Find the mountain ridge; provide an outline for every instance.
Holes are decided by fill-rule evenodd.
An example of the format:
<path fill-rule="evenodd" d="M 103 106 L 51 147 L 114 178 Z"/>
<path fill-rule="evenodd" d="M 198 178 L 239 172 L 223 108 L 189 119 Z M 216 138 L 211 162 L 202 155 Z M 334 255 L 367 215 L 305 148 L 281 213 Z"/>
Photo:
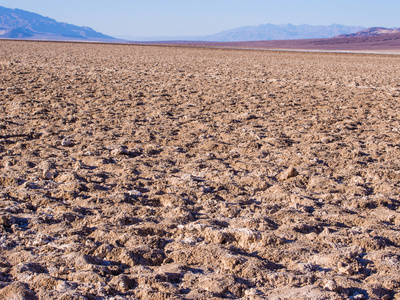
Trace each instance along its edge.
<path fill-rule="evenodd" d="M 250 41 L 273 40 L 309 39 L 320 38 L 330 38 L 336 35 L 341 34 L 350 33 L 364 29 L 362 26 L 347 26 L 338 24 L 326 25 L 306 25 L 308 24 L 296 25 L 290 24 L 276 25 L 268 23 L 256 26 L 248 26 L 232 29 L 208 36 L 206 40 L 210 41 L 214 40 L 227 42 L 236 41 Z"/>
<path fill-rule="evenodd" d="M 0 6 L 0 38 L 19 39 L 55 40 L 74 40 L 97 41 L 111 41 L 118 40 L 113 37 L 98 32 L 87 26 L 77 26 L 63 22 L 59 22 L 51 18 L 43 16 L 39 14 L 19 9 L 12 9 Z"/>
<path fill-rule="evenodd" d="M 347 26 L 338 24 L 324 25 L 309 25 L 305 24 L 299 25 L 288 24 L 278 25 L 268 23 L 256 26 L 244 26 L 219 32 L 214 34 L 199 36 L 156 36 L 150 37 L 128 36 L 119 36 L 124 39 L 135 41 L 211 41 L 224 42 L 247 41 L 279 40 L 298 39 L 331 38 L 340 34 L 348 34 L 365 29 L 365 27 L 359 26 Z"/>
<path fill-rule="evenodd" d="M 369 37 L 381 35 L 394 34 L 400 34 L 400 28 L 395 28 L 375 27 L 371 27 L 354 33 L 337 35 L 333 38 L 340 38 L 359 37 Z"/>

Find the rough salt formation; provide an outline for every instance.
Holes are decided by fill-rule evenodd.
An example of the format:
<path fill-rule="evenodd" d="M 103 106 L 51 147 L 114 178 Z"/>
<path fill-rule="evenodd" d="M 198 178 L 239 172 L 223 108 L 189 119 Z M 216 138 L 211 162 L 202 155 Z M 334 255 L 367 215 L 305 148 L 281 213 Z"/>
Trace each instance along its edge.
<path fill-rule="evenodd" d="M 0 41 L 0 299 L 360 299 L 400 299 L 400 271 L 400 143 L 400 61 L 398 56 L 276 52 L 109 45 Z"/>

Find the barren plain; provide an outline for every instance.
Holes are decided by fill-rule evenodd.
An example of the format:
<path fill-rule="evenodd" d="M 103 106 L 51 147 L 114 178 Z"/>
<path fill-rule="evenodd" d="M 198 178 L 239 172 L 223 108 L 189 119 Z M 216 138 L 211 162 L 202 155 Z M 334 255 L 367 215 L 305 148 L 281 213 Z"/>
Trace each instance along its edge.
<path fill-rule="evenodd" d="M 400 34 L 380 34 L 382 35 L 368 36 L 342 37 L 335 38 L 315 39 L 293 40 L 277 40 L 233 42 L 192 42 L 188 41 L 162 42 L 158 44 L 167 44 L 188 46 L 205 47 L 236 48 L 253 49 L 274 49 L 281 50 L 286 49 L 291 50 L 300 49 L 298 50 L 324 51 L 360 52 L 400 54 Z M 150 44 L 155 44 L 154 42 L 150 42 Z"/>
<path fill-rule="evenodd" d="M 400 299 L 400 57 L 387 55 L 254 51 L 144 46 L 0 41 L 0 299 Z"/>

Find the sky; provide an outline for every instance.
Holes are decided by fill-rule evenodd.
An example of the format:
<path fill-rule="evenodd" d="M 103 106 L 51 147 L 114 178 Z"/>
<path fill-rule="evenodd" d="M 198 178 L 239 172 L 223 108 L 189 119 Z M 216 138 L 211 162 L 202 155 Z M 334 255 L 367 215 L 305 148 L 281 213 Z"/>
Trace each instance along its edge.
<path fill-rule="evenodd" d="M 243 26 L 252 26 L 270 23 L 275 24 L 294 24 L 325 25 L 336 24 L 371 27 L 379 26 L 386 27 L 400 27 L 400 0 L 235 0 L 109 0 L 0 0 L 0 6 L 11 8 L 17 8 L 37 13 L 54 19 L 61 22 L 65 22 L 80 26 L 88 26 L 99 32 L 113 36 L 192 36 L 213 34 L 218 32 Z"/>

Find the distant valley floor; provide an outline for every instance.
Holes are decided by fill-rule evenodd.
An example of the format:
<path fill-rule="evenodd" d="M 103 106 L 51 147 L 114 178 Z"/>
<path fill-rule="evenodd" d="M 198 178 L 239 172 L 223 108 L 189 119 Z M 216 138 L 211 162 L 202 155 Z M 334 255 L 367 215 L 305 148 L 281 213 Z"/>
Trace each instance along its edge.
<path fill-rule="evenodd" d="M 212 47 L 237 48 L 263 49 L 296 50 L 330 51 L 361 52 L 387 53 L 400 54 L 400 34 L 388 34 L 369 37 L 354 37 L 342 38 L 320 39 L 290 40 L 261 41 L 245 42 L 191 42 L 179 41 L 157 42 L 157 44 L 167 44 L 191 46 Z"/>

